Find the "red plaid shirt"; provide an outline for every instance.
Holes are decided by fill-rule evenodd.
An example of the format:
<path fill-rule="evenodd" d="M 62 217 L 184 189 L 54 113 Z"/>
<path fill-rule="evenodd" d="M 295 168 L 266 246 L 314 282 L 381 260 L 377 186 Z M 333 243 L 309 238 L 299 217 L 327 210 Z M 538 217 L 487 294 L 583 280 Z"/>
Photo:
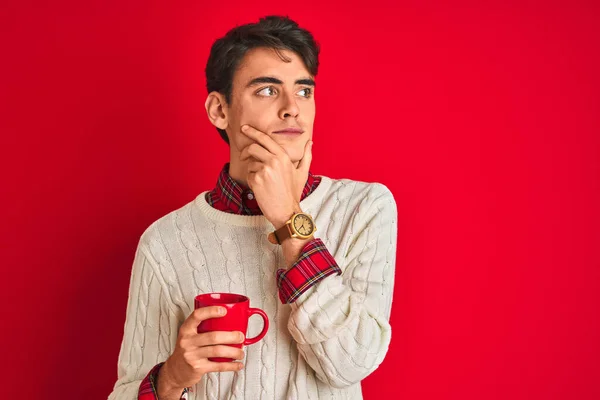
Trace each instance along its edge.
<path fill-rule="evenodd" d="M 298 297 L 322 279 L 333 274 L 341 274 L 341 270 L 321 239 L 315 238 L 306 244 L 302 250 L 299 258 L 289 270 L 281 269 L 277 270 L 277 281 L 279 298 L 282 303 L 286 304 L 294 302 Z M 251 190 L 233 180 L 229 174 L 229 162 L 223 168 L 220 174 L 215 188 L 206 194 L 206 201 L 214 208 L 221 211 L 242 215 L 263 215 Z M 157 400 L 156 385 L 160 368 L 165 363 L 158 363 L 149 373 L 140 385 L 138 400 Z M 308 178 L 302 193 L 301 201 L 313 192 L 321 182 L 321 178 L 309 172 Z M 187 399 L 188 388 L 183 393 L 181 399 Z"/>

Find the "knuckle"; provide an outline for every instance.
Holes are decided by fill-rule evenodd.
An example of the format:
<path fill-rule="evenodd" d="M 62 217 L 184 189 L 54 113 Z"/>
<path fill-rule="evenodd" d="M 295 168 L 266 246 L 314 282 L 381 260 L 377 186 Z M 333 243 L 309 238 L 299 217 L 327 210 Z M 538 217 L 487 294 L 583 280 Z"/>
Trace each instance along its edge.
<path fill-rule="evenodd" d="M 180 347 L 184 348 L 187 347 L 192 339 L 190 336 L 186 335 L 182 335 L 178 337 L 177 342 L 178 343 Z"/>
<path fill-rule="evenodd" d="M 193 319 L 199 319 L 203 317 L 204 312 L 203 308 L 198 308 L 194 310 L 190 316 Z"/>
<path fill-rule="evenodd" d="M 210 343 L 217 343 L 219 339 L 219 335 L 217 332 L 213 331 L 208 334 L 208 339 Z"/>
<path fill-rule="evenodd" d="M 219 371 L 217 372 L 223 372 L 227 370 L 227 365 L 224 365 L 227 363 L 219 363 L 219 365 L 215 368 Z"/>
<path fill-rule="evenodd" d="M 221 346 L 212 346 L 207 349 L 208 355 L 208 357 L 215 357 L 219 355 L 219 353 L 218 348 Z"/>
<path fill-rule="evenodd" d="M 219 345 L 216 353 L 223 357 L 231 357 L 231 354 L 233 349 L 231 346 L 225 345 Z"/>
<path fill-rule="evenodd" d="M 205 369 L 204 364 L 202 361 L 198 360 L 199 361 L 196 361 L 191 365 L 193 369 L 199 372 L 201 372 Z"/>
<path fill-rule="evenodd" d="M 222 362 L 224 363 L 219 363 L 219 364 L 216 368 L 218 372 L 233 371 L 238 370 L 238 368 L 236 365 L 236 364 L 229 362 Z"/>
<path fill-rule="evenodd" d="M 235 349 L 232 347 L 228 345 L 221 345 L 219 350 L 219 354 L 220 354 L 224 357 L 232 357 L 232 353 L 233 353 Z"/>
<path fill-rule="evenodd" d="M 190 352 L 184 352 L 182 356 L 185 362 L 189 365 L 193 365 L 196 361 L 197 360 L 194 360 L 193 354 Z"/>

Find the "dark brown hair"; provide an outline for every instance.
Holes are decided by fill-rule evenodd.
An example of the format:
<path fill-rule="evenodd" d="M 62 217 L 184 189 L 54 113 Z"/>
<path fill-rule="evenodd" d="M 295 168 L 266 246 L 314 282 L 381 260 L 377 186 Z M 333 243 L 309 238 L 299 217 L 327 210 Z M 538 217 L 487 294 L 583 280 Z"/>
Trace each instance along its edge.
<path fill-rule="evenodd" d="M 309 31 L 299 27 L 297 23 L 286 16 L 267 16 L 259 19 L 259 22 L 238 26 L 227 32 L 225 36 L 215 41 L 212 46 L 205 70 L 207 88 L 208 92 L 216 91 L 224 95 L 227 105 L 231 102 L 233 79 L 235 72 L 247 51 L 259 47 L 265 47 L 274 49 L 282 60 L 287 62 L 291 61 L 278 50 L 289 50 L 295 52 L 301 58 L 309 72 L 313 77 L 317 75 L 318 65 L 319 46 Z M 221 137 L 229 144 L 228 138 L 225 130 L 216 128 Z"/>

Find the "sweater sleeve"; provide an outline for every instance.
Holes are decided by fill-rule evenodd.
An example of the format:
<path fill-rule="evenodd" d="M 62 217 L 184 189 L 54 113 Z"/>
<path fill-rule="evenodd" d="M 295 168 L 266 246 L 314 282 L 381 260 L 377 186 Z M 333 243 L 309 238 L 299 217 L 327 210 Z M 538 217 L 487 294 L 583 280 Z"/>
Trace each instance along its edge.
<path fill-rule="evenodd" d="M 172 312 L 168 296 L 156 275 L 152 259 L 147 256 L 148 252 L 144 250 L 144 246 L 141 240 L 136 252 L 131 275 L 123 337 L 118 360 L 118 377 L 113 390 L 109 396 L 108 400 L 137 400 L 141 383 L 148 374 L 155 366 L 169 357 L 175 345 L 178 332 L 179 323 L 176 317 L 177 313 Z"/>
<path fill-rule="evenodd" d="M 288 325 L 288 329 L 296 342 L 300 353 L 322 381 L 338 388 L 349 386 L 361 381 L 378 367 L 386 355 L 391 338 L 390 316 L 393 290 L 397 232 L 397 211 L 393 195 L 384 185 L 374 184 L 369 193 L 360 205 L 347 232 L 349 243 L 343 260 L 339 260 L 344 274 L 329 276 L 310 288 L 293 303 Z"/>

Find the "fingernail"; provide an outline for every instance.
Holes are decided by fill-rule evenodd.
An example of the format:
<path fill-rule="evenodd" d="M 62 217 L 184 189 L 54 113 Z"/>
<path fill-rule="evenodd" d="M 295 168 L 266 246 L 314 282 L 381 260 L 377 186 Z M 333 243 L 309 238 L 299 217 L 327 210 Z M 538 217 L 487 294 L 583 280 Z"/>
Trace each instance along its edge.
<path fill-rule="evenodd" d="M 224 307 L 219 307 L 218 312 L 218 314 L 223 315 L 225 315 L 227 311 Z"/>
<path fill-rule="evenodd" d="M 239 341 L 242 342 L 244 341 L 244 335 L 241 331 L 239 334 L 240 339 L 239 337 Z"/>
<path fill-rule="evenodd" d="M 247 129 L 247 125 L 243 125 L 241 129 L 242 131 L 246 131 Z"/>

